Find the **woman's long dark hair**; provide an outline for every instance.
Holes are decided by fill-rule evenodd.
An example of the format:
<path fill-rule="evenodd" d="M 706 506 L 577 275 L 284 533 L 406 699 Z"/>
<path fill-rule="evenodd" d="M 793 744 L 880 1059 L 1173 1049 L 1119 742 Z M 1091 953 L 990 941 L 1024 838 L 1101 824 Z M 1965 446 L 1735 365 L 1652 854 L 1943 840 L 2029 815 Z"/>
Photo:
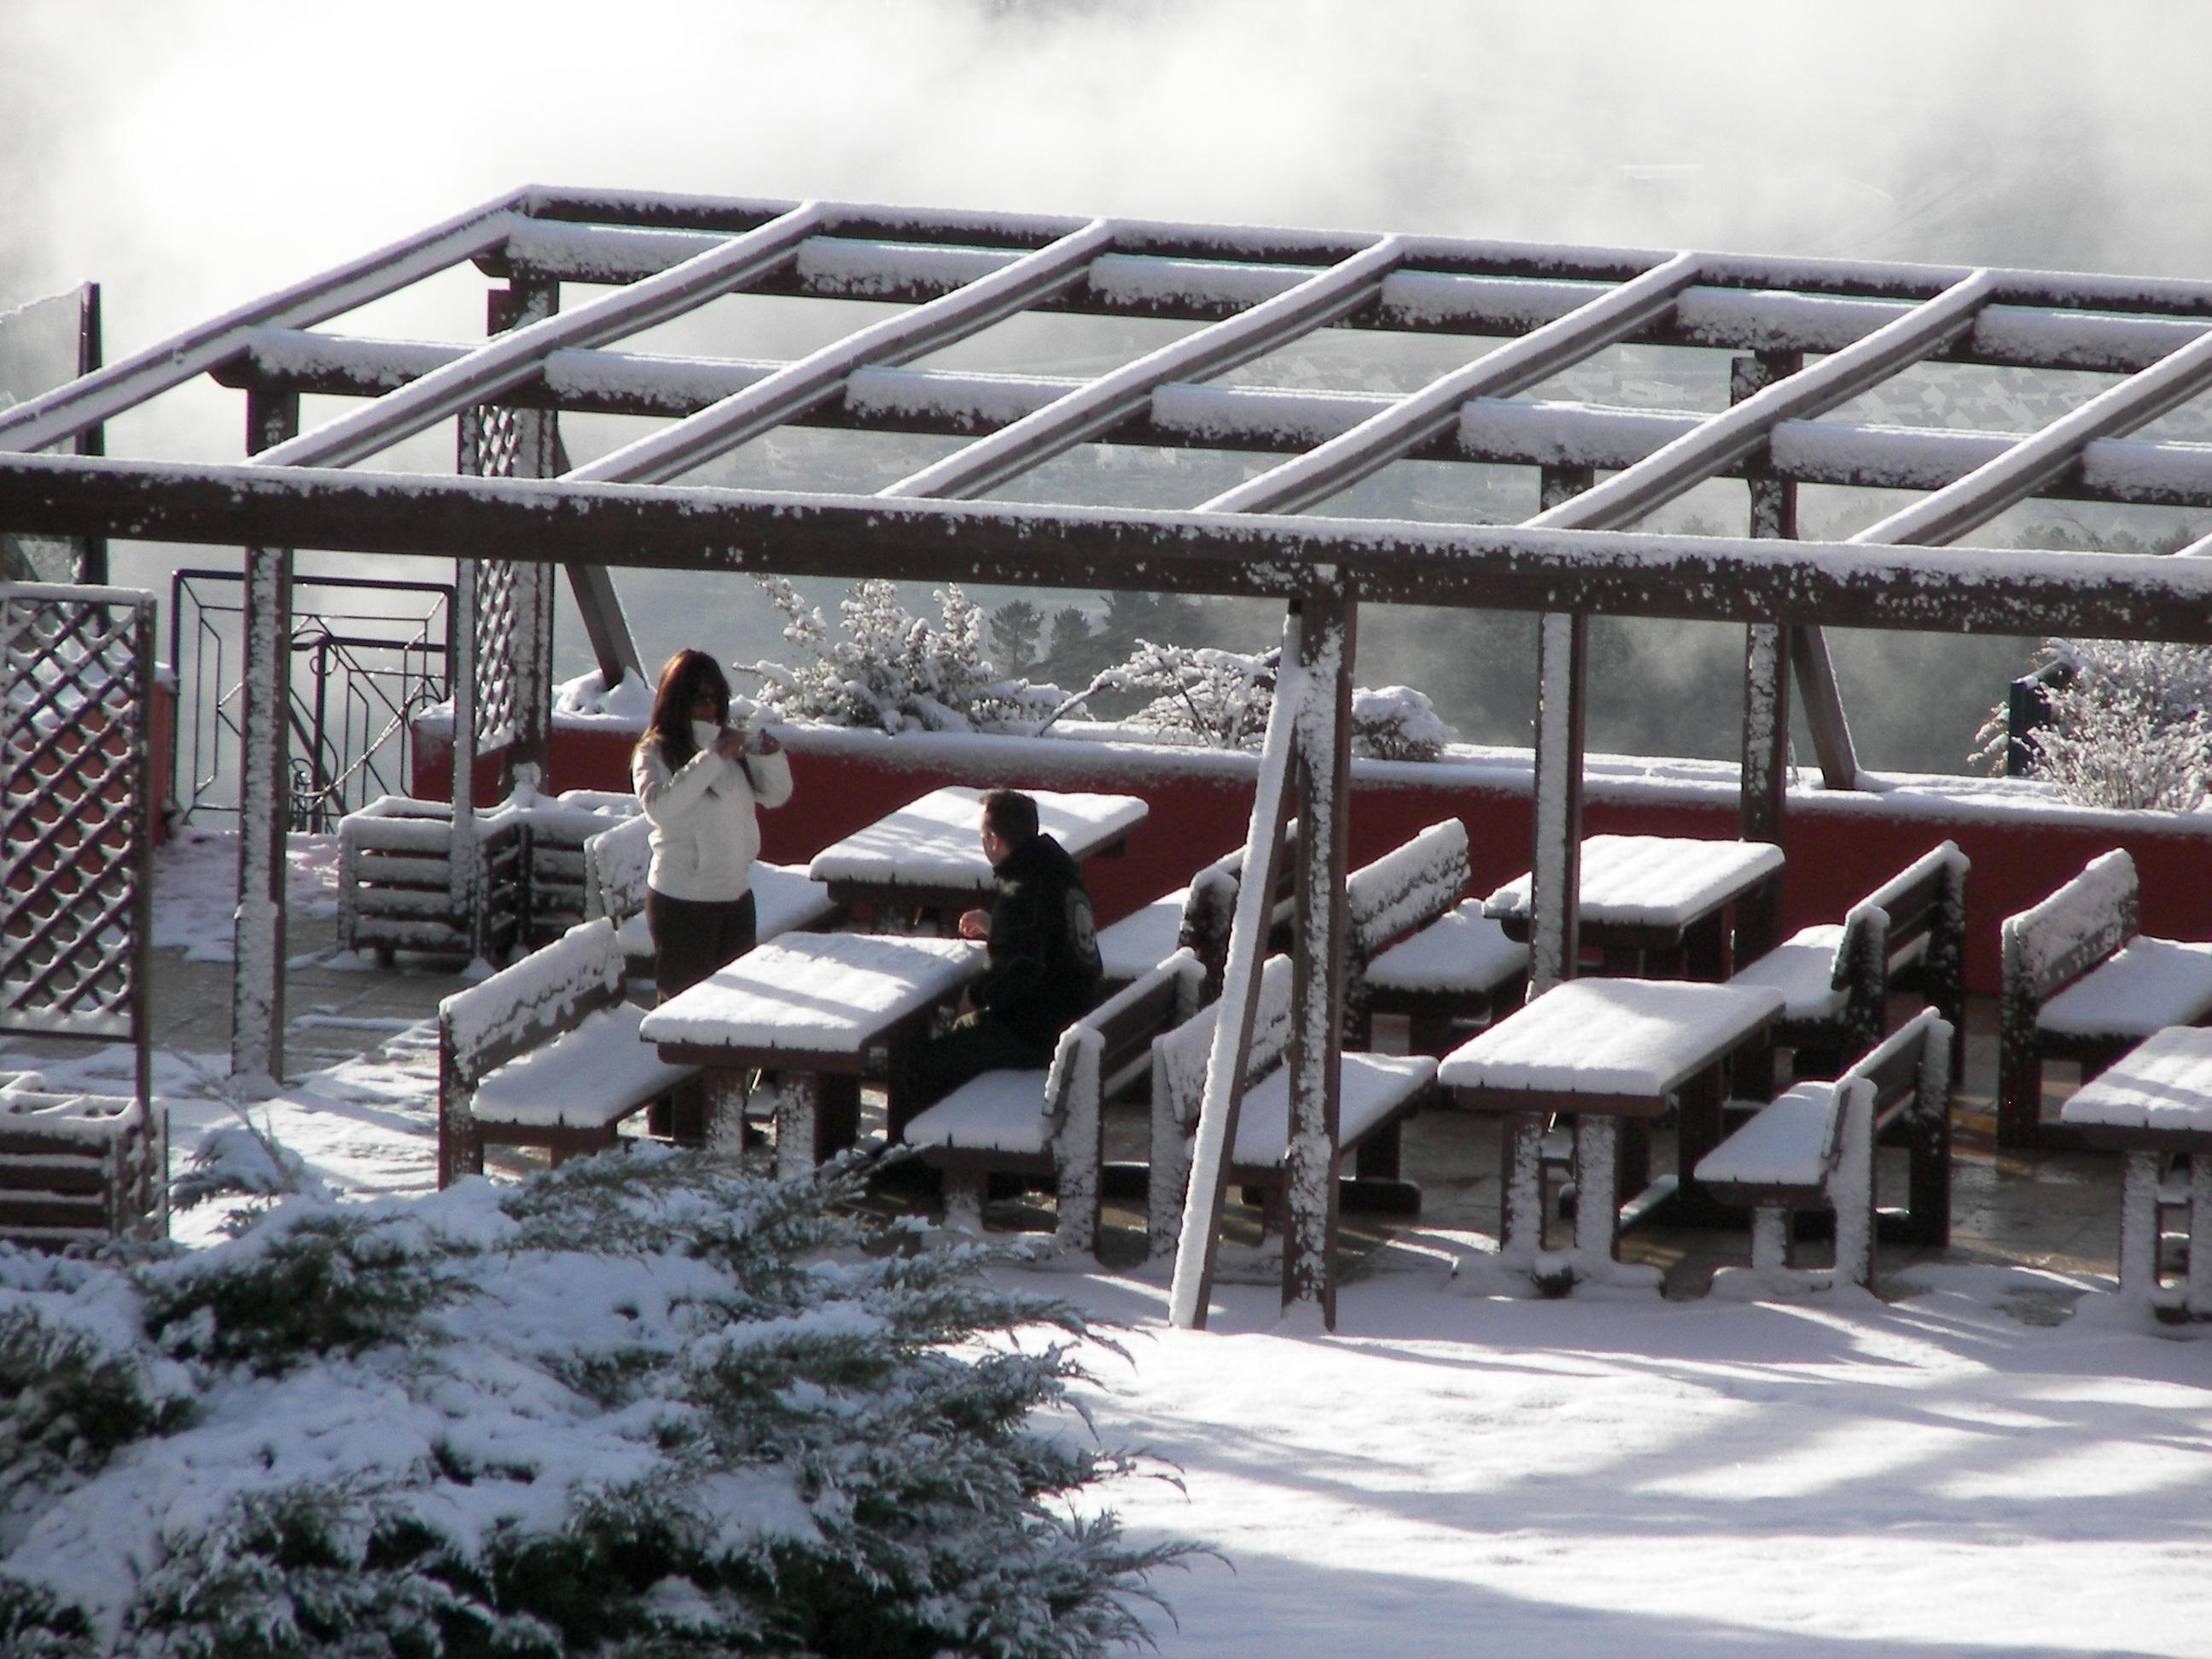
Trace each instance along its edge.
<path fill-rule="evenodd" d="M 719 664 L 705 652 L 686 648 L 670 658 L 660 673 L 648 726 L 640 739 L 640 747 L 657 743 L 662 757 L 672 770 L 683 765 L 699 751 L 692 732 L 692 706 L 701 696 L 712 696 L 716 704 L 715 723 L 720 726 L 727 722 L 731 697 L 729 684 Z"/>

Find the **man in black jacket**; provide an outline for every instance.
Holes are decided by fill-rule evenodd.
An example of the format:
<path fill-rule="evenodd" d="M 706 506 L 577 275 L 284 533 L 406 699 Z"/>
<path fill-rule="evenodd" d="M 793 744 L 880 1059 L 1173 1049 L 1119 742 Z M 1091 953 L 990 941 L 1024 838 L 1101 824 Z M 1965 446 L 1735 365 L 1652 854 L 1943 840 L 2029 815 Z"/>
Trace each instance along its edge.
<path fill-rule="evenodd" d="M 970 992 L 973 1010 L 920 1053 L 915 1077 L 923 1099 L 933 1101 L 974 1077 L 993 1069 L 1039 1069 L 1048 1066 L 1060 1032 L 1094 1006 L 1102 975 L 1092 908 L 1078 866 L 1054 838 L 1040 831 L 1035 799 L 1013 790 L 996 790 L 983 797 L 981 839 L 998 889 L 990 911 L 971 910 L 960 918 L 961 936 L 987 941 L 988 965 Z"/>

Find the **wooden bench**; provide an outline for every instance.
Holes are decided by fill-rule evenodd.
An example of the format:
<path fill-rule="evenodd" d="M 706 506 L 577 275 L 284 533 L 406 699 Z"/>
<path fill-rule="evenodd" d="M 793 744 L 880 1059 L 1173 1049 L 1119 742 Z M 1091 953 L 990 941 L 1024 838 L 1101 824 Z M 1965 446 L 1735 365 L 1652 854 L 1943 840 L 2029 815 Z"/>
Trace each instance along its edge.
<path fill-rule="evenodd" d="M 20 1073 L 0 1088 L 0 1240 L 47 1250 L 122 1238 L 150 1239 L 166 1236 L 167 1223 L 167 1143 L 166 1111 L 145 1108 L 135 1098 L 52 1091 L 36 1073 Z"/>
<path fill-rule="evenodd" d="M 2137 875 L 2129 854 L 2118 850 L 2093 860 L 2082 872 L 2042 902 L 2002 922 L 1999 1015 L 1998 1144 L 2011 1149 L 2079 1141 L 2078 1134 L 2041 1121 L 2043 1066 L 2050 1058 L 2077 1063 L 2086 1081 L 2161 1026 L 2202 1024 L 2212 1012 L 2212 944 L 2177 941 L 2140 935 Z"/>
<path fill-rule="evenodd" d="M 1177 1243 L 1219 1005 L 1216 1000 L 1154 1040 L 1152 1048 L 1152 1121 L 1147 1229 L 1148 1253 L 1158 1258 L 1173 1254 Z M 1237 1132 L 1224 1170 L 1224 1182 L 1259 1189 L 1272 1211 L 1281 1202 L 1289 1128 L 1289 1074 L 1284 1064 L 1290 1038 L 1291 958 L 1277 954 L 1263 965 Z M 1435 1089 L 1436 1061 L 1426 1056 L 1398 1056 L 1347 1050 L 1343 1055 L 1339 1103 L 1339 1151 L 1356 1154 L 1378 1144 L 1389 1145 L 1389 1174 L 1396 1170 L 1395 1141 L 1399 1123 L 1425 1103 Z M 1361 1163 L 1362 1175 L 1377 1174 Z"/>
<path fill-rule="evenodd" d="M 581 846 L 582 913 L 586 920 L 613 919 L 623 951 L 633 963 L 643 962 L 648 973 L 654 952 L 645 912 L 651 858 L 651 823 L 641 815 L 621 822 L 592 836 Z M 843 909 L 830 897 L 826 885 L 808 878 L 804 866 L 757 863 L 754 866 L 753 890 L 757 902 L 758 941 L 763 942 L 789 931 L 829 931 L 842 920 Z"/>
<path fill-rule="evenodd" d="M 1792 1079 L 1833 1078 L 1849 1056 L 1868 1052 L 1886 1035 L 1890 993 L 1911 987 L 1956 1030 L 1963 1029 L 1966 858 L 1954 843 L 1946 840 L 1851 906 L 1843 922 L 1809 926 L 1736 972 L 1730 983 L 1771 987 L 1784 995 L 1784 1014 L 1775 1028 L 1776 1042 L 1792 1049 Z M 1952 1055 L 1954 1083 L 1963 1060 L 1963 1044 L 1956 1044 Z"/>
<path fill-rule="evenodd" d="M 1865 1286 L 1871 1282 L 1877 1206 L 1875 1148 L 1886 1133 L 1901 1133 L 1911 1150 L 1910 1201 L 1896 1235 L 1937 1248 L 1948 1239 L 1949 1181 L 1948 1097 L 1953 1029 L 1934 1009 L 1925 1009 L 1832 1081 L 1802 1081 L 1759 1108 L 1745 1124 L 1698 1163 L 1694 1176 L 1712 1199 L 1752 1210 L 1752 1273 L 1759 1289 L 1774 1291 L 1847 1282 Z M 1808 1271 L 1791 1264 L 1797 1212 L 1819 1207 L 1833 1213 L 1833 1266 Z"/>
<path fill-rule="evenodd" d="M 696 1075 L 696 1068 L 665 1064 L 638 1033 L 645 1009 L 623 1000 L 626 962 L 611 919 L 578 923 L 558 939 L 440 1004 L 439 1183 L 441 1188 L 466 1174 L 482 1172 L 487 1144 L 545 1147 L 556 1165 L 570 1156 L 612 1147 L 621 1120 Z"/>
<path fill-rule="evenodd" d="M 980 1233 L 988 1177 L 999 1172 L 1050 1179 L 1057 1191 L 1056 1244 L 1063 1252 L 1096 1252 L 1098 1244 L 1104 1103 L 1149 1073 L 1151 1045 L 1156 1035 L 1188 1018 L 1196 1006 L 1204 970 L 1194 952 L 1185 950 L 1138 977 L 1062 1033 L 1049 1069 L 990 1071 L 959 1086 L 906 1123 L 902 1138 L 945 1173 L 946 1224 Z"/>
<path fill-rule="evenodd" d="M 1348 1039 L 1363 1048 L 1372 1042 L 1372 1018 L 1377 1013 L 1403 1017 L 1408 1021 L 1408 1048 L 1415 1053 L 1440 1055 L 1452 1045 L 1455 1026 L 1487 1024 L 1499 1008 L 1516 1005 L 1525 987 L 1529 946 L 1510 939 L 1498 921 L 1483 916 L 1481 898 L 1461 900 L 1471 878 L 1467 831 L 1458 818 L 1431 827 L 1350 878 L 1347 898 L 1352 918 L 1347 954 Z"/>

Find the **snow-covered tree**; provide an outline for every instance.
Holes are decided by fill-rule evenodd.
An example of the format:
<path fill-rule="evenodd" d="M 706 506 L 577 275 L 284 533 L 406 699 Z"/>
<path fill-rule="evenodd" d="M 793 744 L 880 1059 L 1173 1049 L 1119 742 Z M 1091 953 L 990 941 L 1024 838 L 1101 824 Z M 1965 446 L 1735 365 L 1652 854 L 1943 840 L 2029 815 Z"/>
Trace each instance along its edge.
<path fill-rule="evenodd" d="M 515 1187 L 470 1180 L 430 1199 L 349 1204 L 286 1196 L 221 1245 L 56 1259 L 0 1249 L 0 1651 L 11 1656 L 366 1656 L 1093 1655 L 1141 1639 L 1147 1577 L 1190 1547 L 1128 1543 L 1094 1490 L 1133 1462 L 1093 1444 L 1054 1408 L 1091 1334 L 1066 1307 L 989 1287 L 977 1249 L 922 1249 L 845 1220 L 860 1182 L 850 1163 L 793 1182 L 758 1180 L 714 1158 L 649 1149 L 580 1161 Z M 265 1194 L 280 1172 L 245 1158 L 246 1185 Z"/>
<path fill-rule="evenodd" d="M 1107 690 L 1152 695 L 1130 723 L 1152 730 L 1182 734 L 1219 748 L 1255 748 L 1261 742 L 1272 709 L 1280 655 L 1279 648 L 1254 655 L 1212 647 L 1188 647 L 1141 641 L 1126 661 L 1098 674 L 1082 697 Z M 1355 689 L 1352 697 L 1351 724 L 1354 752 L 1382 759 L 1434 760 L 1454 735 L 1423 693 L 1404 686 L 1374 690 Z"/>
<path fill-rule="evenodd" d="M 941 611 L 937 625 L 910 615 L 898 602 L 895 584 L 875 579 L 855 583 L 840 606 L 843 637 L 834 635 L 820 609 L 808 605 L 788 580 L 767 575 L 758 578 L 787 621 L 783 636 L 799 649 L 796 667 L 761 661 L 750 670 L 763 680 L 762 703 L 778 718 L 881 729 L 962 732 L 1006 728 L 1042 719 L 1064 699 L 1058 689 L 1000 676 L 983 651 L 984 614 L 957 585 L 934 592 Z"/>
<path fill-rule="evenodd" d="M 2123 809 L 2193 809 L 2204 799 L 2212 766 L 2212 649 L 2158 642 L 2050 639 L 2044 642 L 2041 665 L 2059 665 L 2065 670 L 2045 692 L 2048 720 L 2024 739 L 2032 755 L 2031 775 L 2048 779 L 2069 799 L 2087 805 Z M 1980 757 L 2002 771 L 2008 734 L 2004 709 L 1998 708 L 1983 729 Z"/>

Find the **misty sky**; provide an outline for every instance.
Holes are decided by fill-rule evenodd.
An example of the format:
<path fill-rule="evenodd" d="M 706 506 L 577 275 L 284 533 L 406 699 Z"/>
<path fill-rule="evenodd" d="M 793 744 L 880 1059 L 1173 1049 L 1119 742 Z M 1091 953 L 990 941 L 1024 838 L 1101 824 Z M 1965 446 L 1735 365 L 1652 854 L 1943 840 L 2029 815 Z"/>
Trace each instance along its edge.
<path fill-rule="evenodd" d="M 2201 162 L 2212 150 L 2212 100 L 2203 96 L 2212 7 L 2129 0 L 2089 7 L 2047 0 L 1606 4 L 1564 0 L 635 0 L 620 7 L 408 0 L 341 8 L 283 0 L 0 0 L 0 310 L 89 277 L 103 283 L 110 358 L 528 181 L 1285 223 L 1674 247 L 1735 248 L 2187 275 L 2212 273 L 2212 217 L 2202 212 Z M 111 430 L 112 453 L 230 458 L 239 452 L 237 397 L 198 391 Z M 410 314 L 398 306 L 377 323 L 406 333 Z"/>

